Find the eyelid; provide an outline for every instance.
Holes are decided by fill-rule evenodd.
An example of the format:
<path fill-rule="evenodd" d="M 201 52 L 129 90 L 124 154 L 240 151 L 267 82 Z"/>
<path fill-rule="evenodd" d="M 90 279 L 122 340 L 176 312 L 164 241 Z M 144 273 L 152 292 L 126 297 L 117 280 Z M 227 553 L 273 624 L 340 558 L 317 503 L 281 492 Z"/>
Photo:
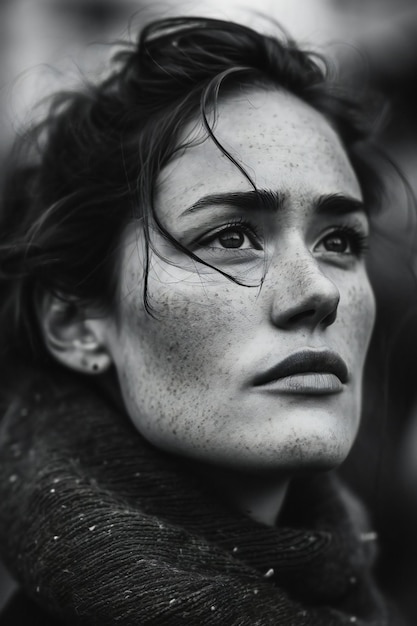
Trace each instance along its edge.
<path fill-rule="evenodd" d="M 356 256 L 358 259 L 363 257 L 368 248 L 369 237 L 368 228 L 364 225 L 357 222 L 352 223 L 342 223 L 328 227 L 325 232 L 322 233 L 318 239 L 314 247 L 316 249 L 327 237 L 341 233 L 351 237 L 351 252 L 343 253 L 335 253 L 333 254 Z"/>
<path fill-rule="evenodd" d="M 250 240 L 255 249 L 262 250 L 261 239 L 258 226 L 242 217 L 234 220 L 231 220 L 225 224 L 217 227 L 197 239 L 196 244 L 197 246 L 202 245 L 206 245 L 213 241 L 223 233 L 228 231 L 232 231 L 233 229 L 242 231 Z"/>

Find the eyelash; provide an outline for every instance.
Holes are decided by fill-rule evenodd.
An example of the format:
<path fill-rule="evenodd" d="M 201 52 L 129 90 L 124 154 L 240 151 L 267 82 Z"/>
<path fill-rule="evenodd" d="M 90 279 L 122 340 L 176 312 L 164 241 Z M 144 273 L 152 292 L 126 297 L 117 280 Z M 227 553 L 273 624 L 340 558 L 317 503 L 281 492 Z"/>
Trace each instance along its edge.
<path fill-rule="evenodd" d="M 236 229 L 247 236 L 256 250 L 262 250 L 262 239 L 259 227 L 255 224 L 243 218 L 239 218 L 225 224 L 214 232 L 206 235 L 198 241 L 198 245 L 208 245 L 220 236 L 230 230 Z M 358 258 L 362 258 L 368 249 L 368 244 L 369 236 L 363 232 L 360 228 L 349 224 L 340 224 L 332 227 L 325 235 L 321 236 L 319 243 L 331 236 L 344 235 L 348 237 L 351 248 L 351 254 Z M 225 253 L 230 253 L 230 249 L 225 249 Z M 239 254 L 239 249 L 235 249 L 234 252 Z M 344 255 L 350 253 L 340 253 Z M 219 252 L 222 249 L 218 248 Z"/>
<path fill-rule="evenodd" d="M 353 255 L 359 258 L 363 257 L 369 247 L 369 236 L 363 232 L 360 228 L 348 224 L 335 226 L 335 227 L 323 236 L 320 241 L 324 240 L 328 237 L 341 234 L 349 237 Z"/>
<path fill-rule="evenodd" d="M 256 225 L 243 218 L 239 218 L 238 220 L 234 220 L 227 223 L 217 230 L 203 237 L 198 243 L 201 245 L 207 245 L 214 241 L 221 235 L 234 229 L 240 230 L 245 235 L 249 238 L 252 244 L 258 250 L 262 250 L 261 239 L 259 229 Z"/>

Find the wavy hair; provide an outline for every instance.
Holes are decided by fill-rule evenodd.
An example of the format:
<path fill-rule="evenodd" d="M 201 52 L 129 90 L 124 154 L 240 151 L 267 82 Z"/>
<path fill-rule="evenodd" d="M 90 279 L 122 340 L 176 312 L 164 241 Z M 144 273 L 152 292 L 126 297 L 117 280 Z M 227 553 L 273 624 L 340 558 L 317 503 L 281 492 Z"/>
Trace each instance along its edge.
<path fill-rule="evenodd" d="M 6 329 L 3 352 L 10 346 L 31 355 L 42 352 L 34 304 L 36 291 L 41 290 L 58 295 L 77 306 L 92 306 L 104 312 L 112 307 L 117 289 L 119 248 L 122 231 L 130 220 L 142 220 L 147 246 L 144 295 L 145 305 L 151 314 L 147 291 L 147 273 L 149 261 L 149 227 L 154 224 L 175 246 L 182 247 L 160 223 L 154 208 L 155 187 L 161 170 L 185 144 L 180 139 L 186 125 L 193 119 L 200 119 L 206 138 L 212 139 L 256 189 L 248 174 L 241 165 L 217 140 L 215 134 L 216 106 L 225 94 L 253 85 L 280 88 L 292 93 L 323 114 L 339 135 L 359 179 L 366 202 L 370 208 L 376 203 L 377 180 L 369 163 L 369 128 L 359 104 L 337 85 L 322 58 L 300 50 L 293 41 L 279 32 L 277 36 L 266 36 L 240 24 L 205 18 L 173 18 L 150 23 L 142 31 L 136 44 L 125 44 L 114 57 L 111 75 L 99 84 L 87 84 L 79 91 L 55 95 L 43 121 L 18 141 L 3 192 L 0 217 L 0 327 Z M 191 251 L 184 251 L 202 263 Z"/>

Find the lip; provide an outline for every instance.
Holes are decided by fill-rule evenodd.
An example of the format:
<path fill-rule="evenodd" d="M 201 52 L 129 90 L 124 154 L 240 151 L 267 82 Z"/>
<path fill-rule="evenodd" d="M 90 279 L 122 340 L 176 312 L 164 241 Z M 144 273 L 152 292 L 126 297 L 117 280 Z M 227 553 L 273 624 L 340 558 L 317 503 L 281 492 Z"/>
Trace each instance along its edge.
<path fill-rule="evenodd" d="M 336 352 L 326 349 L 308 349 L 293 353 L 269 369 L 254 377 L 252 383 L 254 387 L 278 388 L 277 390 L 295 393 L 336 393 L 343 390 L 343 386 L 348 380 L 348 369 L 344 360 Z"/>

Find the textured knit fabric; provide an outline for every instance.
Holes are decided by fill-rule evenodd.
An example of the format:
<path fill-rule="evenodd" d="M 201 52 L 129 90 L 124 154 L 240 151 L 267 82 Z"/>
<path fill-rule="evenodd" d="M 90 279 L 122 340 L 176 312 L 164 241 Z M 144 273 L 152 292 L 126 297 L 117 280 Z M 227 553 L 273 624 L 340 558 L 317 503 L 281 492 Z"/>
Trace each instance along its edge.
<path fill-rule="evenodd" d="M 51 616 L 68 624 L 99 625 L 189 625 L 254 626 L 258 625 L 333 626 L 348 624 L 381 626 L 390 623 L 384 604 L 372 582 L 370 571 L 374 550 L 373 534 L 366 531 L 359 506 L 331 473 L 292 482 L 278 528 L 264 526 L 227 507 L 203 484 L 191 465 L 154 449 L 138 434 L 127 417 L 80 379 L 68 377 L 54 384 L 40 378 L 12 403 L 1 421 L 0 444 L 0 554 L 26 593 Z"/>

